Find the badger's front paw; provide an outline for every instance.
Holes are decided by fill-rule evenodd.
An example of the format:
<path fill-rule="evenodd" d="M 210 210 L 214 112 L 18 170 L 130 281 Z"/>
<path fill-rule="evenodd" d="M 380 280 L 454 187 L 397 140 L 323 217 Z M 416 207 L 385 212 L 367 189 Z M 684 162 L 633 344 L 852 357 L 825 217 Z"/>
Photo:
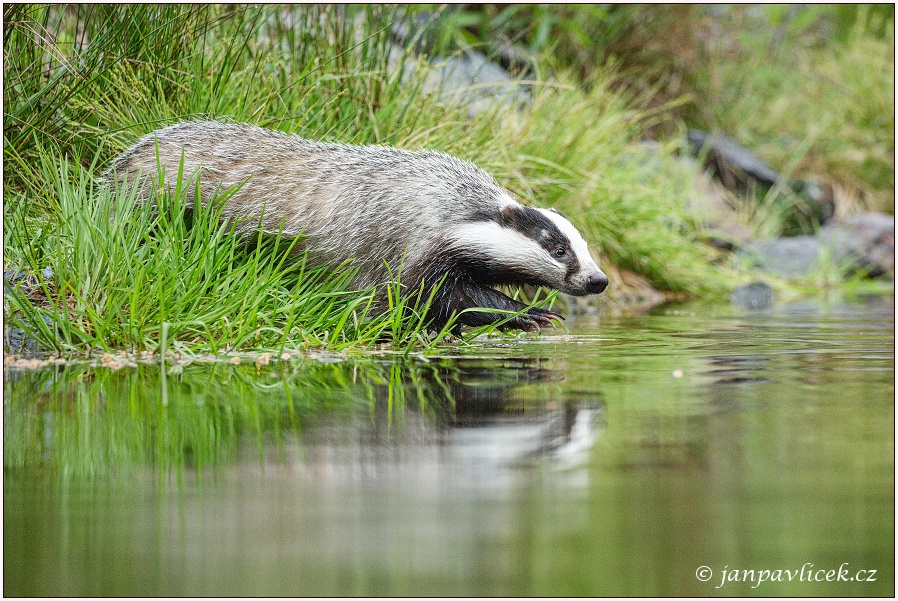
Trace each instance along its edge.
<path fill-rule="evenodd" d="M 563 322 L 565 318 L 559 314 L 551 311 L 535 308 L 527 310 L 531 320 L 535 322 L 538 326 L 552 326 L 553 328 L 557 328 L 557 323 Z"/>
<path fill-rule="evenodd" d="M 509 329 L 515 328 L 528 332 L 539 332 L 542 327 L 552 326 L 553 328 L 557 328 L 556 322 L 564 321 L 564 317 L 559 314 L 546 310 L 535 308 L 531 308 L 524 314 L 516 317 L 507 324 Z"/>

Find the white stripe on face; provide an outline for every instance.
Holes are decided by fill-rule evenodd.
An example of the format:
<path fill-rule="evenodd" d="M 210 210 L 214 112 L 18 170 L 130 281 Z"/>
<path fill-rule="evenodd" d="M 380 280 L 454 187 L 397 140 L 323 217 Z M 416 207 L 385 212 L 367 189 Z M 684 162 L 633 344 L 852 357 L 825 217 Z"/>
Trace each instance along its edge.
<path fill-rule="evenodd" d="M 580 270 L 584 273 L 591 273 L 599 270 L 597 265 L 593 260 L 589 252 L 588 245 L 579 232 L 569 221 L 557 212 L 540 208 L 535 209 L 539 211 L 553 222 L 564 235 L 569 239 L 572 249 L 580 264 Z"/>

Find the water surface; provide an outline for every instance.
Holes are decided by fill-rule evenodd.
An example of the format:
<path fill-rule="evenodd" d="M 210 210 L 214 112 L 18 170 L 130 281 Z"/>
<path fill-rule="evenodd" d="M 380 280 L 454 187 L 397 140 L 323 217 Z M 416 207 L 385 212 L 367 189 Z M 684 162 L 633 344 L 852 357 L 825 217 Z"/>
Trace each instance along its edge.
<path fill-rule="evenodd" d="M 490 341 L 445 357 L 321 356 L 268 365 L 193 364 L 175 367 L 163 378 L 155 365 L 121 369 L 81 366 L 4 373 L 4 593 L 8 595 L 128 596 L 223 595 L 894 595 L 894 310 L 891 298 L 860 305 L 787 304 L 764 314 L 686 305 L 648 316 L 569 320 L 572 333 Z"/>

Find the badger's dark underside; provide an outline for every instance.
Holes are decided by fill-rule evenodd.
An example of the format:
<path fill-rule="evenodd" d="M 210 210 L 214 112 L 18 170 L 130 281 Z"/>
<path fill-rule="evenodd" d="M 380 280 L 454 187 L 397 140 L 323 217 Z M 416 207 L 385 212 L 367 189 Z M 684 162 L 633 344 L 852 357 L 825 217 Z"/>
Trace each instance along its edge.
<path fill-rule="evenodd" d="M 526 304 L 513 299 L 494 289 L 480 285 L 472 281 L 459 283 L 450 289 L 441 289 L 435 296 L 434 325 L 440 330 L 454 314 L 459 314 L 458 322 L 452 330 L 452 334 L 459 335 L 462 325 L 478 327 L 509 320 L 499 326 L 501 330 L 519 329 L 525 331 L 537 331 L 543 326 L 555 325 L 554 320 L 564 320 L 562 316 L 553 312 L 537 308 L 527 308 Z M 507 314 L 473 310 L 465 311 L 476 308 L 496 309 L 508 312 L 525 312 L 509 319 Z"/>
<path fill-rule="evenodd" d="M 469 258 L 462 263 L 454 262 L 442 263 L 443 270 L 430 269 L 422 278 L 413 278 L 419 282 L 415 289 L 423 292 L 419 302 L 424 303 L 433 294 L 428 317 L 432 320 L 431 327 L 439 332 L 455 314 L 459 317 L 451 331 L 455 336 L 460 336 L 462 326 L 477 327 L 500 323 L 499 329 L 504 331 L 516 329 L 531 332 L 546 326 L 556 326 L 555 321 L 562 321 L 564 317 L 554 312 L 528 306 L 494 289 L 493 285 L 505 285 L 518 286 L 527 284 L 541 285 L 530 277 L 509 272 L 497 273 L 491 269 L 489 280 L 482 280 L 484 272 L 476 268 Z M 477 311 L 478 308 L 499 310 L 503 312 Z M 523 314 L 509 318 L 508 312 Z"/>

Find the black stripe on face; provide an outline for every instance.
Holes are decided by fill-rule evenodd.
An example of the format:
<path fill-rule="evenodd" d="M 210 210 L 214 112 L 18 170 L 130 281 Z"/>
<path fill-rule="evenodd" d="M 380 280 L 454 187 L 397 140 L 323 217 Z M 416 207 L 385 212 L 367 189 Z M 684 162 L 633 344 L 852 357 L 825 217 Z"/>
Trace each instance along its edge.
<path fill-rule="evenodd" d="M 567 239 L 553 222 L 541 212 L 526 206 L 509 204 L 502 208 L 496 217 L 496 221 L 503 227 L 512 229 L 533 240 L 548 250 L 548 249 L 568 243 Z"/>
<path fill-rule="evenodd" d="M 526 206 L 509 204 L 502 208 L 496 217 L 496 221 L 503 227 L 512 229 L 533 240 L 548 252 L 552 258 L 567 267 L 566 279 L 572 277 L 579 269 L 579 262 L 573 251 L 570 241 L 560 230 L 555 223 L 540 211 Z"/>

